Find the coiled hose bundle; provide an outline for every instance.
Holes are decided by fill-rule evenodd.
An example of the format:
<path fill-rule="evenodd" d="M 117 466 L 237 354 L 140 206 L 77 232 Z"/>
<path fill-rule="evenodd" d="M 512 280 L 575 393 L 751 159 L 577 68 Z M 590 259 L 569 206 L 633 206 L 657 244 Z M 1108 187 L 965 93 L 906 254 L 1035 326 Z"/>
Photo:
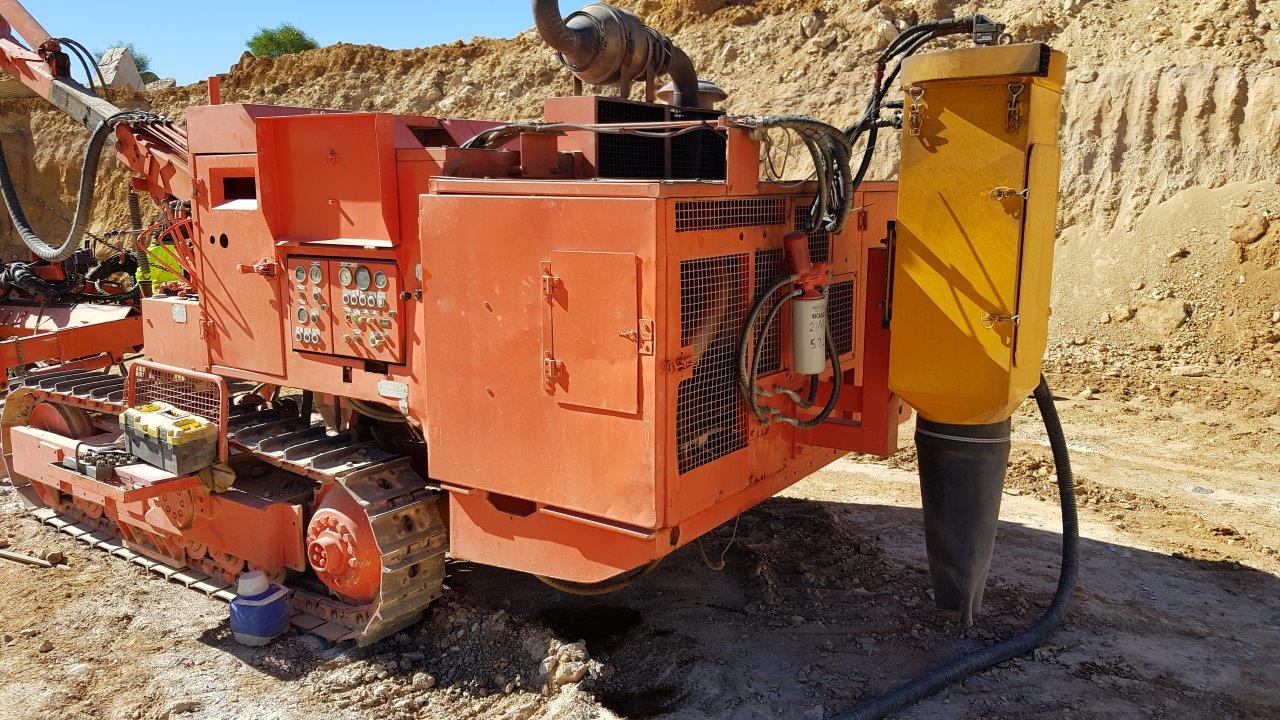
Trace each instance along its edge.
<path fill-rule="evenodd" d="M 0 193 L 15 228 L 25 244 L 37 257 L 48 262 L 60 262 L 69 258 L 78 250 L 83 239 L 95 196 L 97 173 L 102 150 L 115 127 L 122 122 L 143 119 L 155 119 L 159 117 L 139 110 L 125 110 L 114 114 L 104 120 L 93 130 L 82 161 L 76 208 L 66 238 L 56 245 L 48 243 L 33 229 L 22 207 L 3 152 L 0 147 Z"/>
<path fill-rule="evenodd" d="M 822 228 L 834 233 L 842 232 L 851 211 L 856 184 L 850 167 L 853 148 L 853 142 L 843 131 L 820 121 L 798 115 L 736 116 L 732 120 L 762 132 L 778 129 L 794 132 L 804 143 L 814 164 L 817 181 L 817 193 L 811 213 L 814 228 Z"/>

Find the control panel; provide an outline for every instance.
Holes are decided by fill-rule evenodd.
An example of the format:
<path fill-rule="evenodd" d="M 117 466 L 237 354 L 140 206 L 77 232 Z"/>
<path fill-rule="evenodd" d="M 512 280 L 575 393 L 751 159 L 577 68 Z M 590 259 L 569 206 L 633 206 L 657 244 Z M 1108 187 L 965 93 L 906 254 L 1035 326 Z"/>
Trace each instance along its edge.
<path fill-rule="evenodd" d="M 392 363 L 403 362 L 403 334 L 401 320 L 400 282 L 396 265 L 392 262 L 311 258 L 289 258 L 287 262 L 287 280 L 291 287 L 289 313 L 291 341 L 294 351 L 339 355 Z"/>
<path fill-rule="evenodd" d="M 396 265 L 392 262 L 331 261 L 330 268 L 336 280 L 331 289 L 330 301 L 335 309 L 334 322 L 335 353 L 374 360 L 397 363 L 403 359 L 403 336 L 401 318 L 400 282 Z"/>
<path fill-rule="evenodd" d="M 301 258 L 290 258 L 287 263 L 287 280 L 290 285 L 288 314 L 292 347 L 296 351 L 323 353 L 333 353 L 329 274 L 328 269 L 329 261 L 321 259 Z"/>

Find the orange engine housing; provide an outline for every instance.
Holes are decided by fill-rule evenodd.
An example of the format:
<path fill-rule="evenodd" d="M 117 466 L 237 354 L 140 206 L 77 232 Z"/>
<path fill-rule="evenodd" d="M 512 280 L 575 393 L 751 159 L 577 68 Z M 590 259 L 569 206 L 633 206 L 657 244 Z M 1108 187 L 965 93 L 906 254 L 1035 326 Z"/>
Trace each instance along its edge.
<path fill-rule="evenodd" d="M 730 129 L 717 145 L 657 144 L 656 178 L 618 180 L 608 164 L 620 147 L 605 144 L 583 151 L 583 134 L 525 136 L 498 150 L 462 149 L 458 144 L 497 123 L 237 105 L 192 108 L 189 119 L 195 235 L 190 270 L 199 299 L 149 298 L 143 304 L 149 358 L 164 365 L 397 406 L 421 427 L 428 446 L 428 480 L 447 492 L 452 556 L 582 583 L 596 583 L 652 562 L 850 451 L 886 455 L 896 449 L 899 404 L 887 389 L 888 331 L 882 321 L 890 258 L 884 244 L 897 193 L 893 183 L 865 183 L 854 200 L 858 210 L 841 235 L 809 231 L 810 254 L 830 269 L 830 320 L 842 357 L 845 388 L 832 420 L 811 431 L 749 419 L 737 380 L 737 342 L 748 307 L 781 268 L 783 235 L 808 228 L 813 187 L 759 182 L 757 144 L 746 130 Z M 786 319 L 764 338 L 761 383 L 802 391 L 808 379 L 791 374 Z M 598 121 L 607 100 L 549 101 L 558 120 Z M 669 180 L 676 165 L 686 174 L 719 173 L 722 180 Z"/>

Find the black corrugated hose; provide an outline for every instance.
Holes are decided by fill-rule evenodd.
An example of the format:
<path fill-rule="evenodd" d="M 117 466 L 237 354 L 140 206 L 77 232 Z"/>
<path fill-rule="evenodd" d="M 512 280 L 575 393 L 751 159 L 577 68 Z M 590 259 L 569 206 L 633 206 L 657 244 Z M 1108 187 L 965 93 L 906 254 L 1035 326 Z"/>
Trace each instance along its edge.
<path fill-rule="evenodd" d="M 67 259 L 78 250 L 85 231 L 94 199 L 98 167 L 102 150 L 116 124 L 132 118 L 155 117 L 143 111 L 126 110 L 117 113 L 106 119 L 95 128 L 86 149 L 82 163 L 76 208 L 67 237 L 58 245 L 51 245 L 39 236 L 32 227 L 22 208 L 3 153 L 0 148 L 0 193 L 16 230 L 28 248 L 39 258 L 49 262 L 60 262 Z"/>
<path fill-rule="evenodd" d="M 1043 420 L 1053 456 L 1060 499 L 1063 532 L 1060 573 L 1056 591 L 1048 608 L 1035 624 L 1018 635 L 973 652 L 911 680 L 882 695 L 835 715 L 833 720 L 880 720 L 930 696 L 962 678 L 1030 651 L 1044 643 L 1062 621 L 1067 604 L 1076 587 L 1078 567 L 1078 523 L 1074 483 L 1066 441 L 1047 381 L 1043 377 L 1033 395 Z"/>

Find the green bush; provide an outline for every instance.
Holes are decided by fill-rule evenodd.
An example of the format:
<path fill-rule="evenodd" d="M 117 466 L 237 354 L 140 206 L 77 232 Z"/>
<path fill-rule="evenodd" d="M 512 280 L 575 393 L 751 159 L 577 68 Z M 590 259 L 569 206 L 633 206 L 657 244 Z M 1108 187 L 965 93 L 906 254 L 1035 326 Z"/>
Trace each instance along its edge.
<path fill-rule="evenodd" d="M 149 55 L 138 50 L 133 43 L 127 42 L 116 42 L 101 50 L 96 53 L 96 57 L 100 61 L 107 50 L 122 47 L 128 49 L 134 60 L 139 73 L 147 73 L 151 68 L 151 59 Z"/>
<path fill-rule="evenodd" d="M 247 43 L 247 47 L 255 56 L 276 58 L 288 54 L 314 49 L 319 47 L 318 43 L 306 33 L 289 23 L 283 23 L 275 28 L 261 28 Z"/>

